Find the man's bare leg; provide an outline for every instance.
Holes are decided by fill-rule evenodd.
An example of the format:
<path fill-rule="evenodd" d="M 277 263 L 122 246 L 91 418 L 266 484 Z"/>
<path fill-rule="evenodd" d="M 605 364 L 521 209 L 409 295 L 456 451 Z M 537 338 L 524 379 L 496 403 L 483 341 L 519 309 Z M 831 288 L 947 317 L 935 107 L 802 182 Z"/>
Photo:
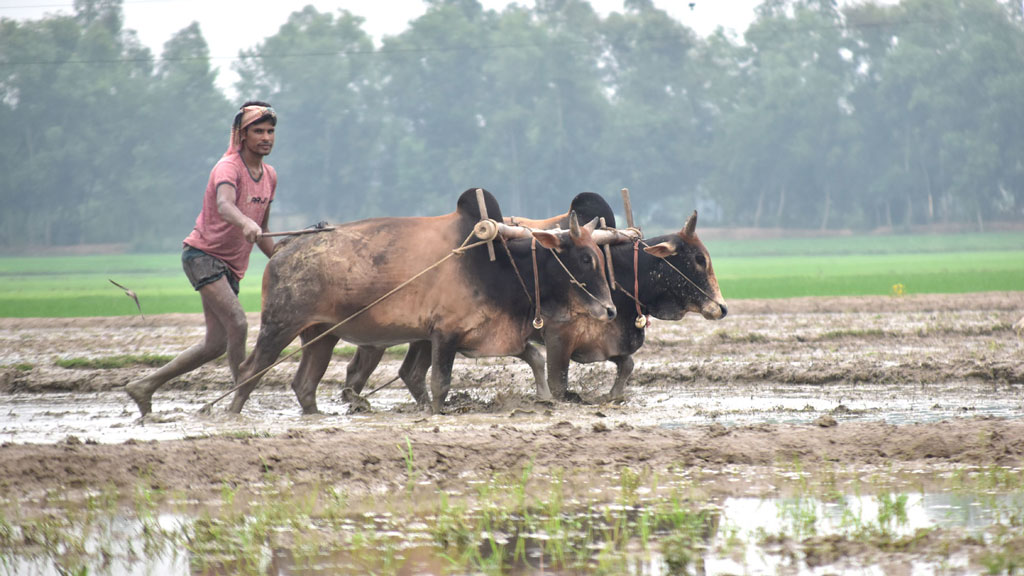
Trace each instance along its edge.
<path fill-rule="evenodd" d="M 126 387 L 127 392 L 137 405 L 143 417 L 152 411 L 152 396 L 155 391 L 172 379 L 192 371 L 228 352 L 228 360 L 233 379 L 237 378 L 238 368 L 244 357 L 247 325 L 244 311 L 225 277 L 199 289 L 202 300 L 206 327 L 206 334 L 204 340 L 187 349 L 161 368 L 141 379 L 130 383 Z"/>

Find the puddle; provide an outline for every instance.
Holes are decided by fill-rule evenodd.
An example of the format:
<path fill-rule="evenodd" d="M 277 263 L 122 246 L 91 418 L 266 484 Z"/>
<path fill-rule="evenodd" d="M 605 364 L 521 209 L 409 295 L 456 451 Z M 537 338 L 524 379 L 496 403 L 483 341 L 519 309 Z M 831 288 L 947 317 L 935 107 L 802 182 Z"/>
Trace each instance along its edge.
<path fill-rule="evenodd" d="M 965 536 L 994 549 L 1000 545 L 999 527 L 1014 527 L 1024 513 L 1024 493 L 1011 494 L 887 493 L 872 496 L 844 495 L 824 501 L 812 497 L 772 498 L 730 497 L 681 519 L 651 511 L 662 505 L 649 501 L 633 506 L 597 504 L 575 513 L 566 510 L 547 517 L 543 509 L 534 510 L 532 521 L 513 515 L 504 522 L 465 535 L 476 540 L 458 557 L 453 540 L 441 547 L 438 540 L 456 536 L 455 519 L 480 521 L 482 510 L 466 515 L 452 510 L 424 518 L 404 517 L 398 513 L 367 513 L 328 518 L 312 518 L 300 515 L 273 520 L 274 513 L 227 521 L 177 514 L 146 515 L 147 522 L 116 515 L 107 520 L 94 516 L 76 546 L 65 545 L 58 556 L 44 550 L 0 554 L 0 571 L 5 574 L 62 575 L 73 565 L 97 574 L 209 575 L 231 573 L 307 576 L 332 573 L 375 573 L 471 575 L 502 566 L 501 573 L 517 575 L 622 574 L 653 576 L 668 574 L 787 574 L 805 576 L 842 573 L 887 575 L 892 567 L 870 552 L 871 547 L 927 533 L 945 535 L 949 544 L 899 556 L 900 573 L 920 575 L 962 573 L 978 563 L 960 543 Z M 814 542 L 849 542 L 867 553 L 841 555 L 823 563 Z M 23 536 L 39 528 L 18 526 L 6 520 L 4 537 Z M 681 542 L 686 552 L 687 569 L 681 569 Z M 266 528 L 266 537 L 248 526 Z M 639 526 L 647 517 L 649 534 Z M 67 526 L 72 534 L 83 527 Z"/>

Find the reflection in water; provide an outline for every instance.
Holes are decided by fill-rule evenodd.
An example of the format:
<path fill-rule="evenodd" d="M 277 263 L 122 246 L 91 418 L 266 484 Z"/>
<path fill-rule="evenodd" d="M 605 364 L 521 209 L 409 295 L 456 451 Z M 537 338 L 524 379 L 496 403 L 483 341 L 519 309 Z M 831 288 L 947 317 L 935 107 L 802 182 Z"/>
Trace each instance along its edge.
<path fill-rule="evenodd" d="M 343 518 L 287 517 L 274 522 L 269 516 L 241 517 L 237 525 L 203 516 L 162 514 L 131 519 L 119 516 L 90 524 L 90 534 L 79 534 L 78 548 L 70 542 L 79 530 L 73 525 L 63 526 L 68 541 L 61 546 L 37 545 L 0 553 L 0 569 L 6 574 L 145 574 L 209 576 L 238 573 L 307 576 L 372 573 L 399 574 L 471 574 L 494 571 L 512 575 L 624 573 L 640 576 L 670 574 L 775 574 L 814 575 L 835 572 L 884 575 L 894 568 L 870 557 L 850 558 L 813 550 L 814 542 L 892 542 L 937 528 L 984 539 L 994 526 L 1018 526 L 1024 515 L 1024 494 L 954 493 L 835 495 L 826 500 L 803 496 L 780 498 L 734 497 L 696 511 L 652 505 L 607 505 L 552 512 L 541 509 L 491 516 L 493 511 L 444 510 L 428 518 L 405 518 L 373 513 Z M 923 557 L 900 556 L 905 573 L 928 574 L 969 567 L 967 553 L 954 550 L 940 562 Z M 0 517 L 3 541 L 41 542 L 39 523 L 20 525 Z M 486 530 L 474 532 L 465 521 L 471 517 L 490 525 Z M 81 551 L 78 565 L 70 552 Z"/>

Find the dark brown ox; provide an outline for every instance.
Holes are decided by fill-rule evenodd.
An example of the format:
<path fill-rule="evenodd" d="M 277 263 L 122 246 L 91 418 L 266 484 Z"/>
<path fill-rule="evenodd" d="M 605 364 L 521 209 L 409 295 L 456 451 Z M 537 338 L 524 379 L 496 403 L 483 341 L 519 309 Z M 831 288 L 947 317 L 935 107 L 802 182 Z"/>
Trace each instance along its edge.
<path fill-rule="evenodd" d="M 582 317 L 574 316 L 568 322 L 548 322 L 539 335 L 546 346 L 548 387 L 556 399 L 564 399 L 567 392 L 570 359 L 583 364 L 611 360 L 617 367 L 616 378 L 607 399 L 614 401 L 623 401 L 625 385 L 634 367 L 632 356 L 645 342 L 647 315 L 664 320 L 680 320 L 688 313 L 698 313 L 708 320 L 722 319 L 729 311 L 720 291 L 708 251 L 696 233 L 697 215 L 695 210 L 679 232 L 643 240 L 637 244 L 618 244 L 609 246 L 616 288 L 612 294 L 618 313 L 615 322 L 597 325 Z M 616 227 L 613 210 L 600 195 L 585 192 L 574 197 L 570 210 L 582 218 L 603 218 L 607 226 Z M 549 228 L 568 225 L 568 213 L 544 220 L 505 219 L 525 225 Z"/>
<path fill-rule="evenodd" d="M 695 232 L 698 215 L 695 210 L 679 232 L 643 240 L 636 244 L 618 244 L 610 247 L 616 287 L 613 297 L 618 313 L 616 322 L 597 325 L 584 318 L 575 318 L 565 322 L 551 322 L 543 329 L 542 336 L 547 351 L 548 385 L 555 398 L 563 398 L 567 390 L 569 360 L 587 363 L 609 360 L 617 365 L 617 374 L 608 398 L 613 401 L 623 401 L 625 385 L 634 367 L 632 356 L 644 343 L 647 315 L 664 320 L 680 320 L 688 313 L 698 313 L 708 320 L 723 319 L 728 310 L 719 288 L 708 251 Z"/>
<path fill-rule="evenodd" d="M 634 367 L 632 356 L 644 343 L 646 328 L 638 326 L 638 317 L 645 326 L 648 315 L 665 320 L 680 320 L 689 312 L 698 313 L 710 320 L 720 319 L 728 313 L 707 250 L 696 234 L 697 213 L 693 212 L 679 232 L 647 239 L 637 244 L 618 244 L 610 247 L 617 289 L 612 294 L 618 312 L 615 321 L 597 323 L 577 314 L 564 321 L 551 320 L 533 337 L 544 342 L 547 350 L 547 387 L 556 398 L 564 399 L 567 392 L 570 360 L 587 363 L 609 360 L 617 366 L 616 378 L 607 399 L 614 401 L 623 401 L 625 385 Z M 411 389 L 422 386 L 429 364 L 423 360 L 429 357 L 429 342 L 412 342 L 399 374 Z M 358 393 L 384 351 L 359 348 L 350 365 L 346 386 Z M 604 218 L 608 226 L 615 227 L 614 215 L 604 198 L 592 193 L 582 193 L 572 200 L 571 210 L 587 218 Z M 569 213 L 543 220 L 505 218 L 507 223 L 533 227 L 551 228 L 568 225 Z M 544 365 L 538 365 L 540 353 L 519 355 L 530 364 L 536 377 L 545 373 Z"/>
<path fill-rule="evenodd" d="M 299 335 L 306 345 L 292 387 L 305 413 L 317 413 L 316 390 L 340 338 L 360 346 L 383 347 L 419 340 L 429 343 L 431 408 L 439 414 L 449 388 L 454 357 L 458 351 L 470 357 L 517 356 L 534 363 L 527 341 L 532 332 L 533 306 L 518 278 L 513 263 L 528 286 L 533 286 L 530 240 L 508 241 L 511 262 L 500 241 L 496 241 L 494 262 L 483 245 L 441 263 L 373 307 L 365 308 L 393 289 L 445 257 L 469 239 L 480 216 L 474 189 L 462 193 L 454 213 L 436 217 L 380 218 L 344 224 L 329 232 L 298 237 L 283 243 L 268 263 L 263 278 L 263 299 L 260 332 L 254 350 L 242 364 L 238 381 L 244 384 L 238 389 L 228 410 L 238 413 L 259 381 L 255 376 L 275 361 L 283 349 Z M 615 311 L 603 271 L 603 255 L 591 236 L 592 227 L 577 226 L 573 215 L 571 230 L 561 234 L 535 232 L 541 293 L 546 315 L 553 321 L 569 322 L 571 313 L 583 313 L 602 323 L 614 318 Z M 493 197 L 485 191 L 487 215 L 501 221 L 500 208 Z M 409 389 L 421 403 L 424 391 Z M 546 389 L 537 391 L 542 396 L 550 395 Z M 328 336 L 315 339 L 330 329 Z"/>

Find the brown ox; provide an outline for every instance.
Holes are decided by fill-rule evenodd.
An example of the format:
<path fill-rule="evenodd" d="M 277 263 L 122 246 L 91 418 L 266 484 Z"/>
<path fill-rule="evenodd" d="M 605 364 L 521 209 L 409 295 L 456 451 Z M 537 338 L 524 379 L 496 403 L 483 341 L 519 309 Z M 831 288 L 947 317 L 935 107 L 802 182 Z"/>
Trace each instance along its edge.
<path fill-rule="evenodd" d="M 317 412 L 316 390 L 340 338 L 358 345 L 382 347 L 413 341 L 429 342 L 431 409 L 439 414 L 450 385 L 452 364 L 457 351 L 472 357 L 511 355 L 536 363 L 526 342 L 532 333 L 533 305 L 516 276 L 516 267 L 528 287 L 533 285 L 530 240 L 508 241 L 509 254 L 496 240 L 496 261 L 490 261 L 486 247 L 478 246 L 433 268 L 377 305 L 365 308 L 393 289 L 445 257 L 468 240 L 480 216 L 474 189 L 461 194 L 455 213 L 434 217 L 368 219 L 339 226 L 332 232 L 297 237 L 284 243 L 267 264 L 263 279 L 263 299 L 260 331 L 254 350 L 242 364 L 238 380 L 241 384 L 228 410 L 239 413 L 258 381 L 258 377 L 298 335 L 306 345 L 292 387 L 305 413 Z M 571 313 L 582 313 L 605 323 L 616 316 L 603 270 L 603 255 L 591 237 L 592 227 L 577 226 L 574 215 L 570 231 L 560 234 L 537 232 L 533 236 L 543 248 L 536 251 L 543 307 L 550 320 L 569 321 Z M 492 196 L 485 192 L 487 214 L 500 222 L 500 208 Z M 424 391 L 410 389 L 421 403 Z M 537 390 L 541 398 L 550 396 L 546 388 Z"/>
<path fill-rule="evenodd" d="M 727 306 L 722 298 L 707 249 L 696 235 L 697 212 L 693 212 L 679 232 L 648 239 L 639 244 L 618 244 L 610 247 L 617 289 L 612 294 L 618 312 L 614 323 L 597 322 L 580 315 L 573 315 L 567 319 L 549 321 L 534 337 L 544 342 L 547 350 L 547 387 L 557 399 L 564 399 L 567 392 L 570 360 L 587 363 L 609 360 L 616 364 L 617 374 L 608 398 L 614 401 L 623 401 L 625 385 L 634 367 L 632 356 L 644 343 L 646 327 L 638 326 L 638 317 L 645 326 L 647 315 L 666 320 L 679 320 L 688 312 L 699 313 L 707 319 L 716 320 L 727 315 Z M 429 364 L 423 360 L 429 357 L 429 342 L 412 343 L 399 373 L 410 389 L 421 388 Z M 350 363 L 346 386 L 358 394 L 382 355 L 383 349 L 376 350 L 360 347 Z M 607 225 L 615 227 L 614 215 L 604 198 L 592 193 L 582 193 L 573 200 L 570 210 L 586 218 L 604 218 Z M 569 213 L 546 219 L 505 218 L 506 223 L 531 227 L 553 228 L 568 225 Z M 545 372 L 538 353 L 519 356 L 531 365 L 536 377 Z"/>

